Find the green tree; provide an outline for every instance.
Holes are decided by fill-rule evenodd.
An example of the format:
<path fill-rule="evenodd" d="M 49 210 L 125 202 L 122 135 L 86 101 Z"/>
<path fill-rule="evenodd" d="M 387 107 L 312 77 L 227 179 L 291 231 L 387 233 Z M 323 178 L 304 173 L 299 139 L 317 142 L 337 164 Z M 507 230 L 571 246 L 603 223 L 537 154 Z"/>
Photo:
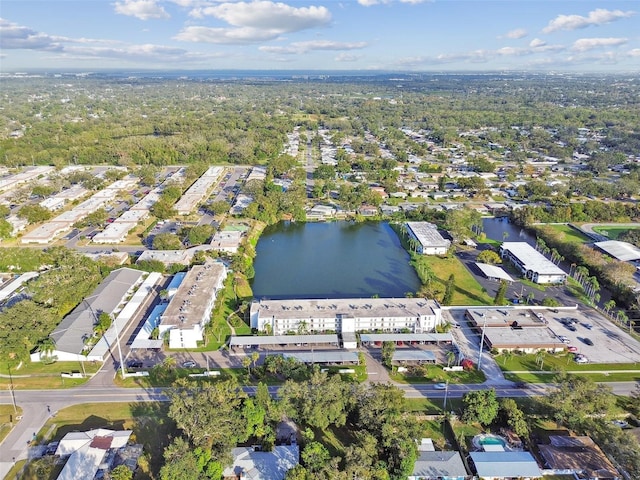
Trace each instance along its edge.
<path fill-rule="evenodd" d="M 314 441 L 305 446 L 301 453 L 301 459 L 303 464 L 309 472 L 319 472 L 325 467 L 331 457 L 329 452 L 324 445 L 318 442 Z"/>
<path fill-rule="evenodd" d="M 485 426 L 490 425 L 494 420 L 498 414 L 499 410 L 499 404 L 496 395 L 495 389 L 491 388 L 492 389 L 474 391 L 465 393 L 462 398 L 463 408 L 463 420 L 467 422 L 478 422 Z"/>
<path fill-rule="evenodd" d="M 506 303 L 506 297 L 505 297 L 507 289 L 507 283 L 505 280 L 501 280 L 493 302 L 494 305 L 505 305 Z"/>
<path fill-rule="evenodd" d="M 455 291 L 455 278 L 454 274 L 451 274 L 448 279 L 446 283 L 445 291 L 444 296 L 442 301 L 443 305 L 451 305 Z"/>
<path fill-rule="evenodd" d="M 615 398 L 612 394 L 609 386 L 598 384 L 587 378 L 574 375 L 563 374 L 556 382 L 556 388 L 550 389 L 544 399 L 544 404 L 557 422 L 572 429 L 579 428 L 586 417 L 606 414 L 615 402 Z"/>
<path fill-rule="evenodd" d="M 164 458 L 165 462 L 160 471 L 160 480 L 202 480 L 202 471 L 198 465 L 196 456 L 188 442 L 183 437 L 176 437 L 168 447 L 164 450 Z"/>
<path fill-rule="evenodd" d="M 216 201 L 211 204 L 209 208 L 211 212 L 215 215 L 221 215 L 226 213 L 229 212 L 230 206 L 229 202 L 223 201 Z"/>
<path fill-rule="evenodd" d="M 392 362 L 396 347 L 395 342 L 391 341 L 383 341 L 382 344 L 381 354 L 382 356 L 382 363 L 388 368 L 392 368 Z"/>
<path fill-rule="evenodd" d="M 246 396 L 235 379 L 224 380 L 213 383 L 200 383 L 184 379 L 179 379 L 174 383 L 174 388 L 169 394 L 170 402 L 169 415 L 195 446 L 210 447 L 219 456 L 223 456 L 229 453 L 231 448 L 246 438 L 246 421 L 242 416 L 242 402 Z"/>
<path fill-rule="evenodd" d="M 213 234 L 215 230 L 213 226 L 207 224 L 205 225 L 198 225 L 193 227 L 189 229 L 187 236 L 190 245 L 200 245 L 206 243 L 210 239 Z"/>
<path fill-rule="evenodd" d="M 500 414 L 503 420 L 516 434 L 522 438 L 528 438 L 530 431 L 528 423 L 524 413 L 520 409 L 514 399 L 510 398 L 503 398 L 500 402 Z"/>
<path fill-rule="evenodd" d="M 133 480 L 133 472 L 125 465 L 119 465 L 113 469 L 109 474 L 111 480 Z"/>
<path fill-rule="evenodd" d="M 26 205 L 23 205 L 18 212 L 18 216 L 27 220 L 29 224 L 37 223 L 46 221 L 50 219 L 52 215 L 50 210 L 37 204 L 30 204 Z"/>
<path fill-rule="evenodd" d="M 499 254 L 491 250 L 483 250 L 477 257 L 477 262 L 491 264 L 499 264 L 503 262 Z"/>
<path fill-rule="evenodd" d="M 153 242 L 153 249 L 158 250 L 179 250 L 183 248 L 182 242 L 180 240 L 176 235 L 169 233 L 160 233 L 154 237 Z"/>
<path fill-rule="evenodd" d="M 278 392 L 285 408 L 293 418 L 303 423 L 322 430 L 331 425 L 341 427 L 346 423 L 347 415 L 355 399 L 351 396 L 351 384 L 345 382 L 338 376 L 330 376 L 317 370 L 311 374 L 310 379 L 306 382 L 296 382 L 289 379 Z"/>

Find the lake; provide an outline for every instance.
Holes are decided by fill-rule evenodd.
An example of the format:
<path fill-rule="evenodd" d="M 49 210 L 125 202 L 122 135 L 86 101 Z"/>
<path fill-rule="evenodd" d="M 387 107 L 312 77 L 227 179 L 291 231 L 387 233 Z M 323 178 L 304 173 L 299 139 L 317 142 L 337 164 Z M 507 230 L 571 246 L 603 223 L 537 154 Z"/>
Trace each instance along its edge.
<path fill-rule="evenodd" d="M 416 292 L 420 286 L 420 281 L 414 269 L 409 263 L 410 256 L 402 247 L 398 237 L 387 222 L 361 222 L 298 223 L 282 222 L 265 229 L 256 247 L 256 257 L 254 262 L 255 276 L 252 282 L 254 297 L 259 299 L 314 298 L 365 298 L 377 295 L 381 297 L 404 297 L 407 292 Z"/>

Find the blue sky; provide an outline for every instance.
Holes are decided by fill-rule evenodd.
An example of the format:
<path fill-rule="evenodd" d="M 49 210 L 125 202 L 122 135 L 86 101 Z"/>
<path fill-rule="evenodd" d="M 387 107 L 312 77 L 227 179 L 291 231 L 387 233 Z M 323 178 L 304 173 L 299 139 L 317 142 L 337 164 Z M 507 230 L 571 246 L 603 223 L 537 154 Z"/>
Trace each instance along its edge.
<path fill-rule="evenodd" d="M 195 0 L 3 0 L 0 7 L 0 71 L 84 69 L 88 71 L 102 68 L 143 69 L 268 69 L 404 71 L 479 71 L 516 70 L 570 72 L 638 72 L 640 65 L 640 5 L 639 1 L 487 0 L 337 0 L 235 1 Z"/>

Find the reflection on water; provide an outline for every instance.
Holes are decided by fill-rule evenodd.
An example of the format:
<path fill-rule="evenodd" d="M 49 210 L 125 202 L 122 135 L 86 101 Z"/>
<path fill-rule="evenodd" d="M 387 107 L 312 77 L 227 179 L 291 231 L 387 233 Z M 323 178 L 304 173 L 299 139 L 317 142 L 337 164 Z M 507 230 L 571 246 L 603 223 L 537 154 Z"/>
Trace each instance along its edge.
<path fill-rule="evenodd" d="M 370 297 L 376 295 L 383 297 L 404 297 L 407 292 L 416 292 L 420 285 L 419 278 L 409 263 L 409 255 L 402 247 L 398 238 L 387 222 L 368 222 L 294 223 L 282 222 L 265 230 L 256 247 L 255 272 L 252 288 L 256 298 L 329 298 Z"/>
<path fill-rule="evenodd" d="M 510 222 L 508 218 L 504 217 L 497 217 L 493 218 L 483 218 L 483 230 L 487 237 L 500 242 L 505 241 L 514 242 L 521 241 L 530 243 L 531 245 L 535 245 L 536 239 L 522 228 Z M 508 235 L 505 237 L 505 233 Z"/>

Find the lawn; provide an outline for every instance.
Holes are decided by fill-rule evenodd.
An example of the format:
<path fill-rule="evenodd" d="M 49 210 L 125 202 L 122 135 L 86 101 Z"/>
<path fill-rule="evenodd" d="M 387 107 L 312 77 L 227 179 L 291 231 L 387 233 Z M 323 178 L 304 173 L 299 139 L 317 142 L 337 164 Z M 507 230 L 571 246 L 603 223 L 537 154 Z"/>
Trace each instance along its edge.
<path fill-rule="evenodd" d="M 585 376 L 595 381 L 635 381 L 640 380 L 640 367 L 634 364 L 578 364 L 573 361 L 573 355 L 568 353 L 560 354 L 553 354 L 545 353 L 539 357 L 534 354 L 519 355 L 511 354 L 500 354 L 495 357 L 497 364 L 505 372 L 505 376 L 508 380 L 541 383 L 552 381 L 554 375 L 564 372 L 569 372 Z"/>
<path fill-rule="evenodd" d="M 13 404 L 0 404 L 0 444 L 2 442 L 12 429 L 16 421 L 16 416 L 22 415 L 22 409 L 19 407 L 14 408 Z"/>
<path fill-rule="evenodd" d="M 632 230 L 637 229 L 629 226 L 622 226 L 618 227 L 614 226 L 596 226 L 592 228 L 595 232 L 605 236 L 612 240 L 617 240 L 620 235 L 628 231 Z"/>
<path fill-rule="evenodd" d="M 11 377 L 6 376 L 0 377 L 0 388 L 9 388 L 12 384 L 15 389 L 30 389 L 71 388 L 82 384 L 89 380 L 92 374 L 96 372 L 102 367 L 102 363 L 96 362 L 55 362 L 50 364 L 46 364 L 39 362 L 29 362 L 24 364 L 19 368 L 11 368 Z M 83 368 L 86 373 L 87 377 L 81 379 L 60 377 L 62 372 L 83 372 Z M 8 375 L 9 371 L 6 364 L 1 364 L 0 369 L 0 374 Z"/>
<path fill-rule="evenodd" d="M 177 435 L 177 430 L 173 422 L 167 416 L 168 404 L 157 402 L 142 402 L 138 403 L 99 403 L 78 405 L 60 410 L 56 415 L 47 422 L 38 434 L 38 440 L 43 441 L 49 441 L 58 440 L 70 431 L 83 431 L 98 428 L 107 428 L 117 430 L 129 429 L 133 430 L 133 440 L 144 445 L 144 450 L 135 479 L 142 480 L 157 478 L 159 467 L 162 463 L 162 454 L 164 449 L 169 443 L 171 436 Z M 49 432 L 49 438 L 43 438 Z"/>
<path fill-rule="evenodd" d="M 457 257 L 442 257 L 430 255 L 422 255 L 411 253 L 411 262 L 419 275 L 421 270 L 421 265 L 425 265 L 433 271 L 434 278 L 432 282 L 435 288 L 444 293 L 446 283 L 450 275 L 454 274 L 455 280 L 455 289 L 451 305 L 488 305 L 492 304 L 493 300 L 483 289 Z"/>
<path fill-rule="evenodd" d="M 447 381 L 452 384 L 461 384 L 480 383 L 484 382 L 486 378 L 482 371 L 477 370 L 456 372 L 445 372 L 441 365 L 425 365 L 417 369 L 410 369 L 405 373 L 390 373 L 392 380 L 401 383 L 416 383 L 420 384 L 429 383 L 441 383 Z"/>
<path fill-rule="evenodd" d="M 0 271 L 7 272 L 20 272 L 37 271 L 48 259 L 48 255 L 40 249 L 34 248 L 4 247 L 0 249 Z"/>
<path fill-rule="evenodd" d="M 549 229 L 555 231 L 559 239 L 564 243 L 586 243 L 591 241 L 588 237 L 576 229 L 569 226 L 565 224 L 548 224 L 538 228 Z"/>

